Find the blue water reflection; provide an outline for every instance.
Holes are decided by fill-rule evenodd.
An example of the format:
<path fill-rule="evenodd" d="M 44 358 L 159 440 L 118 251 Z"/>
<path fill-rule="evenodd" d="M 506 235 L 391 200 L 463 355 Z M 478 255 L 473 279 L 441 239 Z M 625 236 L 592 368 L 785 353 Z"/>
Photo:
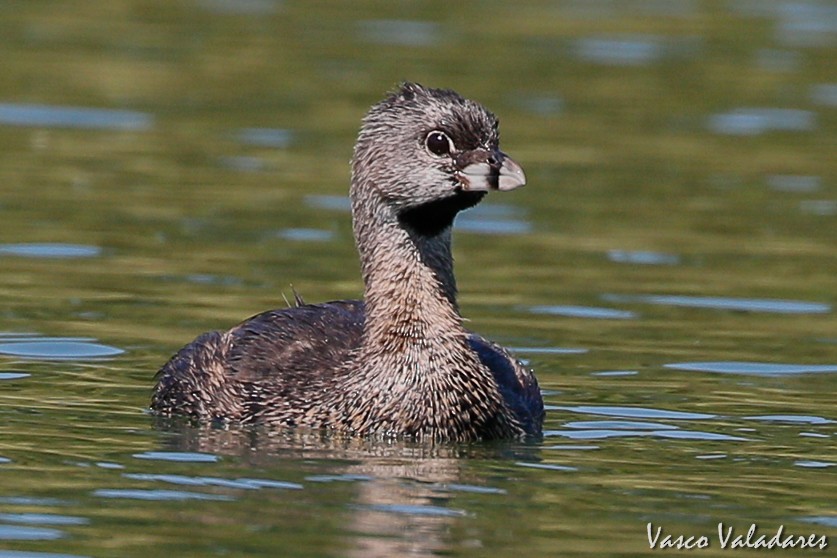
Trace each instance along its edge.
<path fill-rule="evenodd" d="M 97 359 L 124 354 L 124 350 L 119 348 L 94 342 L 84 339 L 40 337 L 36 339 L 26 338 L 19 340 L 5 338 L 3 343 L 0 343 L 0 355 L 6 355 L 30 359 L 59 360 Z"/>
<path fill-rule="evenodd" d="M 288 228 L 277 232 L 276 236 L 286 240 L 308 242 L 324 242 L 334 239 L 335 233 L 330 230 L 307 228 Z"/>
<path fill-rule="evenodd" d="M 16 244 L 0 244 L 0 256 L 13 256 L 37 258 L 87 258 L 100 256 L 102 252 L 101 247 L 88 245 L 57 243 L 18 243 Z"/>
<path fill-rule="evenodd" d="M 727 3 L 730 9 L 739 15 L 747 17 L 770 18 L 775 21 L 775 39 L 787 46 L 804 47 L 826 46 L 833 43 L 837 29 L 837 8 L 831 2 L 772 2 L 745 0 L 734 0 Z"/>
<path fill-rule="evenodd" d="M 625 66 L 625 65 L 636 66 L 648 64 L 660 60 L 665 52 L 664 44 L 661 37 L 649 35 L 627 35 L 616 37 L 587 37 L 576 40 L 574 44 L 574 53 L 582 60 L 601 64 Z"/>
<path fill-rule="evenodd" d="M 176 501 L 199 500 L 224 501 L 233 501 L 232 497 L 225 495 L 211 494 L 185 491 L 169 490 L 117 489 L 98 489 L 93 492 L 94 496 L 102 498 L 117 499 L 126 499 L 156 501 Z"/>
<path fill-rule="evenodd" d="M 211 486 L 236 489 L 255 490 L 266 488 L 298 490 L 303 488 L 302 484 L 266 479 L 252 479 L 248 478 L 228 479 L 213 477 L 195 477 L 171 474 L 149 474 L 130 473 L 122 475 L 126 478 L 134 480 L 151 481 L 157 481 L 171 484 L 191 486 Z"/>
<path fill-rule="evenodd" d="M 0 524 L 0 540 L 54 540 L 66 537 L 62 531 L 56 529 L 35 527 L 29 527 L 17 525 L 6 525 Z"/>
<path fill-rule="evenodd" d="M 348 474 L 322 475 L 310 475 L 305 477 L 305 480 L 311 482 L 323 483 L 340 482 L 364 482 L 373 480 L 373 477 L 367 475 L 346 473 Z"/>
<path fill-rule="evenodd" d="M 133 131 L 145 131 L 151 129 L 154 124 L 154 119 L 151 115 L 137 111 L 95 108 L 58 106 L 34 104 L 0 103 L 0 124 L 15 126 L 69 128 Z"/>
<path fill-rule="evenodd" d="M 582 18 L 592 20 L 599 20 L 618 17 L 623 17 L 627 14 L 641 14 L 647 16 L 678 17 L 690 17 L 697 13 L 699 5 L 696 0 L 645 0 L 637 2 L 620 2 L 612 0 L 567 0 L 559 3 L 562 17 Z"/>
<path fill-rule="evenodd" d="M 783 44 L 795 47 L 816 47 L 833 45 L 837 36 L 837 6 L 830 2 L 780 2 L 775 4 L 775 15 L 778 16 L 775 31 L 776 39 Z"/>
<path fill-rule="evenodd" d="M 304 198 L 306 204 L 314 208 L 338 211 L 351 211 L 351 204 L 348 196 L 324 195 L 309 195 Z"/>
<path fill-rule="evenodd" d="M 612 430 L 670 430 L 677 429 L 678 427 L 662 423 L 641 421 L 623 421 L 603 420 L 601 421 L 574 421 L 568 422 L 563 425 L 566 428 L 576 429 L 597 430 L 607 429 Z"/>
<path fill-rule="evenodd" d="M 639 437 L 664 438 L 682 440 L 694 440 L 724 442 L 746 442 L 750 439 L 739 436 L 731 436 L 727 434 L 719 434 L 715 432 L 706 432 L 698 430 L 682 430 L 675 428 L 669 428 L 654 430 L 640 429 L 640 430 L 601 428 L 585 430 L 549 430 L 543 433 L 545 437 L 559 436 L 573 440 L 599 440 L 609 438 L 628 438 Z"/>
<path fill-rule="evenodd" d="M 755 61 L 757 66 L 762 69 L 775 72 L 791 72 L 799 69 L 802 62 L 802 57 L 799 52 L 772 48 L 764 48 L 758 50 L 755 55 Z"/>
<path fill-rule="evenodd" d="M 795 466 L 806 468 L 815 468 L 819 469 L 828 468 L 832 467 L 837 466 L 837 463 L 832 462 L 828 462 L 813 460 L 802 460 L 794 462 Z"/>
<path fill-rule="evenodd" d="M 837 364 L 825 365 L 778 364 L 774 363 L 729 361 L 720 361 L 718 362 L 687 362 L 664 364 L 665 368 L 690 371 L 748 375 L 765 376 L 779 376 L 824 373 L 837 373 Z"/>
<path fill-rule="evenodd" d="M 515 347 L 508 347 L 509 350 L 515 353 L 550 355 L 569 354 L 583 354 L 589 352 L 589 349 L 584 348 L 564 347 L 528 347 L 519 346 Z"/>
<path fill-rule="evenodd" d="M 0 521 L 37 525 L 84 525 L 90 522 L 88 518 L 53 514 L 29 513 L 0 513 Z"/>
<path fill-rule="evenodd" d="M 827 516 L 815 516 L 799 518 L 800 520 L 805 522 L 828 526 L 837 528 L 837 515 L 831 515 Z"/>
<path fill-rule="evenodd" d="M 390 504 L 369 504 L 371 505 L 359 506 L 356 507 L 378 512 L 400 514 L 415 516 L 457 517 L 461 517 L 467 515 L 466 511 L 459 509 L 451 509 L 438 506 L 428 505 Z"/>
<path fill-rule="evenodd" d="M 196 5 L 210 12 L 218 14 L 268 15 L 274 12 L 283 4 L 283 0 L 198 0 Z"/>
<path fill-rule="evenodd" d="M 633 312 L 607 308 L 580 306 L 564 305 L 544 305 L 530 307 L 529 312 L 536 314 L 544 314 L 578 318 L 603 319 L 612 319 L 625 320 L 634 319 L 638 316 Z"/>
<path fill-rule="evenodd" d="M 819 216 L 832 216 L 837 215 L 837 200 L 803 200 L 799 205 L 801 213 L 804 213 Z"/>
<path fill-rule="evenodd" d="M 679 263 L 680 259 L 677 255 L 651 251 L 637 251 L 615 250 L 609 250 L 607 256 L 610 261 L 621 263 L 648 265 L 675 265 Z"/>
<path fill-rule="evenodd" d="M 705 420 L 715 418 L 716 415 L 700 413 L 683 412 L 641 407 L 599 406 L 582 405 L 580 406 L 558 406 L 557 408 L 563 410 L 577 413 L 629 418 L 634 419 L 639 418 L 646 419 L 693 420 Z"/>
<path fill-rule="evenodd" d="M 62 554 L 46 552 L 26 551 L 0 550 L 0 558 L 90 558 L 87 556 Z"/>
<path fill-rule="evenodd" d="M 822 314 L 831 312 L 831 305 L 823 303 L 776 299 L 758 299 L 727 297 L 693 296 L 681 295 L 639 295 L 605 294 L 601 299 L 615 303 L 642 303 L 683 307 L 725 310 L 731 310 L 747 312 L 761 312 L 787 314 Z"/>
<path fill-rule="evenodd" d="M 0 380 L 13 380 L 25 378 L 30 376 L 32 374 L 21 372 L 0 372 Z"/>
<path fill-rule="evenodd" d="M 136 454 L 132 454 L 134 458 L 162 461 L 180 462 L 185 463 L 213 463 L 219 461 L 219 457 L 213 454 L 193 452 L 179 452 L 157 451 L 150 451 Z"/>
<path fill-rule="evenodd" d="M 837 83 L 828 83 L 824 84 L 819 84 L 811 87 L 810 96 L 811 100 L 815 103 L 821 105 L 833 107 L 837 107 Z"/>
<path fill-rule="evenodd" d="M 754 136 L 773 131 L 810 131 L 816 129 L 817 123 L 815 114 L 810 111 L 799 109 L 762 108 L 741 108 L 722 113 L 716 114 L 709 117 L 707 123 L 709 130 L 717 134 L 728 135 Z"/>
<path fill-rule="evenodd" d="M 537 115 L 546 117 L 558 115 L 563 111 L 565 103 L 563 99 L 555 96 L 542 96 L 519 94 L 514 97 L 513 102 L 522 109 L 526 111 Z"/>
<path fill-rule="evenodd" d="M 590 440 L 628 437 L 650 437 L 687 440 L 706 441 L 750 441 L 746 438 L 717 433 L 691 430 L 649 430 L 596 429 L 592 430 L 551 430 L 544 433 L 545 436 L 559 436 L 579 440 Z"/>
<path fill-rule="evenodd" d="M 802 175 L 769 175 L 766 180 L 769 187 L 777 191 L 794 192 L 811 192 L 819 190 L 822 184 L 822 180 L 820 176 Z"/>
<path fill-rule="evenodd" d="M 293 134 L 290 130 L 275 128 L 245 128 L 238 131 L 235 135 L 236 140 L 243 144 L 261 147 L 286 148 L 292 143 L 293 138 Z"/>
<path fill-rule="evenodd" d="M 263 172 L 271 169 L 271 166 L 264 160 L 258 157 L 252 156 L 223 156 L 218 159 L 219 164 L 224 168 L 244 173 L 248 173 Z"/>
<path fill-rule="evenodd" d="M 573 472 L 579 469 L 575 467 L 553 464 L 545 463 L 517 462 L 516 465 L 518 466 L 530 468 L 547 470 L 556 471 L 569 472 Z"/>
<path fill-rule="evenodd" d="M 531 232 L 532 226 L 525 218 L 525 210 L 510 205 L 485 203 L 477 206 L 457 216 L 455 223 L 455 230 L 459 231 L 486 234 L 525 234 Z"/>
<path fill-rule="evenodd" d="M 557 436 L 577 440 L 590 440 L 629 437 L 651 437 L 673 439 L 708 441 L 748 441 L 747 438 L 712 432 L 693 430 L 684 430 L 677 426 L 661 422 L 646 420 L 587 420 L 583 421 L 570 421 L 564 424 L 562 429 L 545 430 L 544 436 L 548 438 Z M 560 406 L 556 409 L 569 410 L 575 412 L 633 419 L 640 418 L 662 420 L 698 420 L 715 418 L 714 416 L 697 413 L 686 413 L 656 409 L 632 407 L 607 407 L 587 406 L 565 407 Z"/>
<path fill-rule="evenodd" d="M 493 487 L 472 485 L 466 484 L 451 483 L 438 486 L 436 490 L 447 492 L 460 492 L 472 494 L 507 494 L 507 490 Z"/>
<path fill-rule="evenodd" d="M 591 372 L 590 376 L 609 377 L 616 377 L 633 376 L 638 374 L 638 371 L 622 370 L 616 370 L 612 371 L 605 371 Z"/>
<path fill-rule="evenodd" d="M 792 423 L 799 424 L 813 424 L 815 425 L 830 424 L 834 423 L 835 421 L 816 416 L 794 415 L 764 415 L 760 416 L 752 416 L 744 417 L 744 419 L 771 422 Z"/>

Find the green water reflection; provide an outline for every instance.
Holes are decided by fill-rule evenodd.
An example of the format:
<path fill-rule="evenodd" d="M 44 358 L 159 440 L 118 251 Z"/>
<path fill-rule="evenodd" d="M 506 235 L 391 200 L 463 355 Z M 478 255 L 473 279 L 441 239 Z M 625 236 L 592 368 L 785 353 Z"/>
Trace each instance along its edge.
<path fill-rule="evenodd" d="M 302 3 L 265 0 L 115 1 L 97 3 L 19 2 L 0 7 L 0 346 L 0 416 L 0 550 L 76 556 L 630 556 L 650 552 L 645 525 L 651 521 L 672 535 L 711 535 L 712 543 L 700 556 L 727 556 L 716 536 L 720 521 L 744 533 L 755 522 L 763 533 L 828 534 L 837 545 L 835 389 L 837 358 L 837 183 L 834 8 L 828 2 L 731 1 Z M 364 111 L 402 78 L 452 88 L 487 104 L 500 118 L 504 148 L 527 169 L 528 187 L 492 198 L 462 221 L 454 241 L 462 307 L 472 328 L 512 347 L 539 372 L 549 407 L 545 438 L 541 443 L 434 448 L 322 440 L 310 433 L 240 432 L 157 425 L 145 412 L 154 373 L 173 351 L 199 333 L 283 304 L 296 288 L 310 301 L 359 297 L 361 286 L 345 197 L 352 144 Z M 43 351 L 81 351 L 59 362 Z M 740 301 L 769 301 L 755 309 Z"/>

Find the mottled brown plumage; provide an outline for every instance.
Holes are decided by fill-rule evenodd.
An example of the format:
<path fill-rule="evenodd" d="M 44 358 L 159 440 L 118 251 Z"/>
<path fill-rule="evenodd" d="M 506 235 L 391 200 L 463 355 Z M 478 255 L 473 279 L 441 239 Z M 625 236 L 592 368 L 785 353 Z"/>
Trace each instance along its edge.
<path fill-rule="evenodd" d="M 364 301 L 340 301 L 296 307 L 262 313 L 225 332 L 206 333 L 182 349 L 159 371 L 151 408 L 161 416 L 186 415 L 199 419 L 321 428 L 358 435 L 406 436 L 423 439 L 467 441 L 539 434 L 543 418 L 543 403 L 535 376 L 501 347 L 464 329 L 458 308 L 451 250 L 451 225 L 457 212 L 477 204 L 488 190 L 510 190 L 525 183 L 521 168 L 498 149 L 497 119 L 487 109 L 452 92 L 408 83 L 372 108 L 363 122 L 353 157 L 351 197 L 354 230 L 365 288 Z"/>

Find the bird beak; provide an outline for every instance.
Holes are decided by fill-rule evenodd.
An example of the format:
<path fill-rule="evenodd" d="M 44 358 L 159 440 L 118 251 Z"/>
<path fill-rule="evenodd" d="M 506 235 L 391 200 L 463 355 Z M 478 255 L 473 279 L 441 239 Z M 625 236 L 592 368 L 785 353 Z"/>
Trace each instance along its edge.
<path fill-rule="evenodd" d="M 492 190 L 509 191 L 525 185 L 525 175 L 521 166 L 499 149 L 487 150 L 480 149 L 468 152 L 463 154 L 462 160 L 457 160 L 457 167 L 461 168 L 455 173 L 463 189 L 469 191 L 488 191 Z"/>

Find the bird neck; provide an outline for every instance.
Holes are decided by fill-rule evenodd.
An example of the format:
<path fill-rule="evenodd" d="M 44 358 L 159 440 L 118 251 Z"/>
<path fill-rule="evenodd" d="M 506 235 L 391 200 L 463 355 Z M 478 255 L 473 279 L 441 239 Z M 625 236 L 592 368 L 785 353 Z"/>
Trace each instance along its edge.
<path fill-rule="evenodd" d="M 464 332 L 456 300 L 456 289 L 451 251 L 451 231 L 449 227 L 432 236 L 421 235 L 404 227 L 394 212 L 385 206 L 373 208 L 360 204 L 354 210 L 354 226 L 365 289 L 365 344 L 383 345 L 391 352 L 397 346 L 432 338 L 437 339 L 455 333 Z"/>
<path fill-rule="evenodd" d="M 431 235 L 419 234 L 383 202 L 374 203 L 375 197 L 353 193 L 354 232 L 359 252 L 365 289 L 365 316 L 361 346 L 352 355 L 340 393 L 353 394 L 338 401 L 338 421 L 351 430 L 362 432 L 398 433 L 458 440 L 475 439 L 487 432 L 515 432 L 503 417 L 508 413 L 492 375 L 469 345 L 469 334 L 463 326 L 456 301 L 456 291 L 451 254 L 451 231 L 448 225 Z"/>

